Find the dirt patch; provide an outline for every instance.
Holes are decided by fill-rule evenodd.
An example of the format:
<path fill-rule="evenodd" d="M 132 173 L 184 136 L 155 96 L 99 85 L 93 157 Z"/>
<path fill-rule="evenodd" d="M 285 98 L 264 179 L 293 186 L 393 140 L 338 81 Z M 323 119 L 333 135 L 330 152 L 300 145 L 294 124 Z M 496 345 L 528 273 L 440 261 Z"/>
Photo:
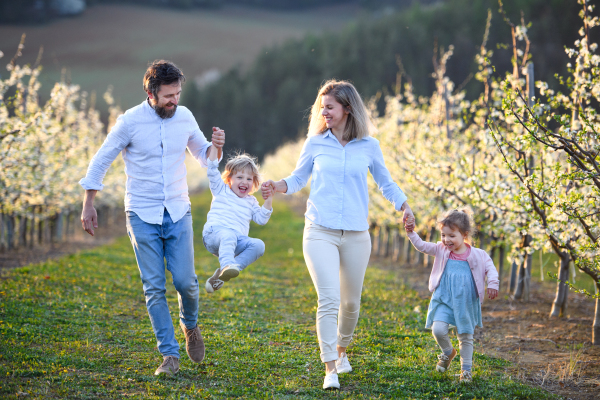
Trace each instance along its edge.
<path fill-rule="evenodd" d="M 591 345 L 591 334 L 594 311 L 594 301 L 574 293 L 569 293 L 569 302 L 566 317 L 554 319 L 549 317 L 551 306 L 554 296 L 555 285 L 550 282 L 531 282 L 530 302 L 515 301 L 503 288 L 498 299 L 485 301 L 482 307 L 483 328 L 475 331 L 476 351 L 491 356 L 505 359 L 514 363 L 510 373 L 519 379 L 569 399 L 600 399 L 600 346 Z M 406 285 L 416 289 L 423 298 L 429 298 L 428 281 L 431 269 L 413 265 L 401 266 L 388 259 L 372 257 L 370 264 L 384 269 L 400 271 Z"/>

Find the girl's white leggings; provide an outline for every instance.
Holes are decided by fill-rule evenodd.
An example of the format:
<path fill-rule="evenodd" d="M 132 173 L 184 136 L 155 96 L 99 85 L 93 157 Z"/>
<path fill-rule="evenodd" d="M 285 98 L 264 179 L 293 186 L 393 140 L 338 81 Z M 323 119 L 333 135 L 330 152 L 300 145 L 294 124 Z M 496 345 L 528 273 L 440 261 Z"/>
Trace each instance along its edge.
<path fill-rule="evenodd" d="M 368 231 L 348 231 L 329 229 L 306 220 L 303 239 L 303 249 L 305 260 L 318 296 L 318 304 L 316 316 L 316 325 L 321 354 L 321 361 L 326 362 L 338 360 L 336 345 L 347 347 L 351 340 L 359 315 L 362 286 L 371 251 L 371 241 Z"/>
<path fill-rule="evenodd" d="M 473 353 L 473 334 L 464 333 L 462 334 L 458 334 L 460 352 L 461 366 L 461 370 L 471 370 Z M 436 341 L 443 352 L 448 353 L 453 349 L 452 344 L 448 336 L 449 324 L 442 321 L 434 321 L 432 325 L 432 332 Z"/>

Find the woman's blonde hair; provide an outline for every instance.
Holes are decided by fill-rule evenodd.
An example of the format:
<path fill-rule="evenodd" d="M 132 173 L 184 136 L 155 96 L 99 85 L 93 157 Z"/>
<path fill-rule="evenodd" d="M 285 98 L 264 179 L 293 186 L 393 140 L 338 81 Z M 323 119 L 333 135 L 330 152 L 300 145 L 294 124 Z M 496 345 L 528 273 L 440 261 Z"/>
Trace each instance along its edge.
<path fill-rule="evenodd" d="M 229 159 L 222 174 L 222 179 L 227 185 L 231 186 L 231 178 L 238 172 L 248 169 L 253 176 L 253 184 L 249 194 L 256 192 L 259 188 L 261 183 L 261 178 L 256 159 L 250 155 L 243 153 L 245 154 L 237 154 Z"/>
<path fill-rule="evenodd" d="M 471 208 L 467 206 L 457 209 L 448 210 L 439 218 L 437 222 L 440 228 L 447 226 L 453 229 L 458 229 L 463 236 L 469 241 L 472 239 L 476 232 L 476 227 L 473 218 L 473 212 Z"/>
<path fill-rule="evenodd" d="M 361 139 L 370 135 L 375 132 L 375 128 L 370 119 L 368 111 L 355 87 L 347 81 L 329 80 L 323 84 L 311 109 L 308 136 L 312 136 L 324 133 L 328 129 L 326 125 L 324 117 L 321 113 L 323 96 L 328 95 L 333 96 L 338 103 L 342 105 L 345 110 L 349 112 L 343 135 L 343 140 Z"/>

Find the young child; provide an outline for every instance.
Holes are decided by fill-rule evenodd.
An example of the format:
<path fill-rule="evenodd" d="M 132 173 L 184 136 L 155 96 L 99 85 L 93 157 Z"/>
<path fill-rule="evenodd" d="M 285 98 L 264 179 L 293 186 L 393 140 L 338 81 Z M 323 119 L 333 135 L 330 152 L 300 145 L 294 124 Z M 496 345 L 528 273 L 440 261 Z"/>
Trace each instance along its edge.
<path fill-rule="evenodd" d="M 452 360 L 457 355 L 448 336 L 448 330 L 450 326 L 456 327 L 460 346 L 461 371 L 460 383 L 470 383 L 472 378 L 473 337 L 475 326 L 482 327 L 481 307 L 484 297 L 484 288 L 486 275 L 488 280 L 487 294 L 491 300 L 497 296 L 499 286 L 498 275 L 492 260 L 485 251 L 471 246 L 466 242 L 474 233 L 474 224 L 472 218 L 472 212 L 469 208 L 447 211 L 438 221 L 441 232 L 441 242 L 436 243 L 424 242 L 414 230 L 414 218 L 406 222 L 405 228 L 413 245 L 418 251 L 435 257 L 429 281 L 429 290 L 433 292 L 427 315 L 426 328 L 431 329 L 434 337 L 443 353 L 438 356 L 439 361 L 436 366 L 437 371 L 444 372 L 448 369 Z"/>
<path fill-rule="evenodd" d="M 246 154 L 237 155 L 228 161 L 222 176 L 219 175 L 217 153 L 209 155 L 207 175 L 209 179 L 209 184 L 213 197 L 210 210 L 203 231 L 203 241 L 207 250 L 219 258 L 220 267 L 216 269 L 213 275 L 206 281 L 205 288 L 208 293 L 212 293 L 222 287 L 224 283 L 238 276 L 240 272 L 264 254 L 265 246 L 262 240 L 248 237 L 250 220 L 262 225 L 267 223 L 272 212 L 272 195 L 267 198 L 261 208 L 256 198 L 252 195 L 260 186 L 260 175 L 254 159 Z"/>

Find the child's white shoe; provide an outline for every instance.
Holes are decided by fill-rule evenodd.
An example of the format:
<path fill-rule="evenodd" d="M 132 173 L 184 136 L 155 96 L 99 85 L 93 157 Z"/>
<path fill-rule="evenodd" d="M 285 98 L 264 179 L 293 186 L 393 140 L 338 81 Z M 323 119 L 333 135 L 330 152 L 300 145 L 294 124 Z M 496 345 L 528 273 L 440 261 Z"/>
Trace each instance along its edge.
<path fill-rule="evenodd" d="M 346 353 L 342 353 L 342 355 L 336 361 L 336 365 L 337 373 L 340 374 L 344 373 L 348 373 L 352 371 L 352 368 L 348 360 L 347 355 Z"/>
<path fill-rule="evenodd" d="M 222 287 L 224 283 L 223 280 L 219 279 L 220 273 L 221 275 L 221 269 L 217 268 L 214 273 L 210 278 L 208 278 L 205 284 L 205 289 L 209 294 L 214 292 Z"/>
<path fill-rule="evenodd" d="M 232 265 L 228 265 L 223 268 L 219 276 L 219 279 L 225 282 L 226 282 L 233 278 L 237 277 L 240 273 L 240 269 L 239 265 L 233 264 Z"/>
<path fill-rule="evenodd" d="M 338 374 L 334 372 L 327 374 L 324 379 L 323 388 L 324 389 L 339 389 L 340 387 L 338 376 Z"/>

